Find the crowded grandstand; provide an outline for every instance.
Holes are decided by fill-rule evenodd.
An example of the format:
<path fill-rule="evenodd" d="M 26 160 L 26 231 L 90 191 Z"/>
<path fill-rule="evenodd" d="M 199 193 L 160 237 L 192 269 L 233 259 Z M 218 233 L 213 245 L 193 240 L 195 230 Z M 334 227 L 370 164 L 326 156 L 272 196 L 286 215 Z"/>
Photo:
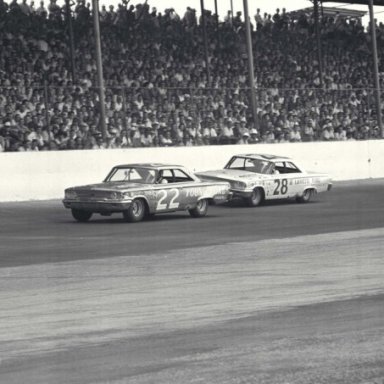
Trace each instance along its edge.
<path fill-rule="evenodd" d="M 10 3 L 0 1 L 0 151 L 28 151 L 213 145 L 380 139 L 381 133 L 377 121 L 374 92 L 371 41 L 369 30 L 362 25 L 360 18 L 340 14 L 330 15 L 320 14 L 320 31 L 323 71 L 320 77 L 313 13 L 305 10 L 292 12 L 278 9 L 271 15 L 256 9 L 251 17 L 257 116 L 257 122 L 253 119 L 247 74 L 247 58 L 243 12 L 230 13 L 222 20 L 209 10 L 205 10 L 205 27 L 203 32 L 201 17 L 195 9 L 187 6 L 184 14 L 179 15 L 171 8 L 161 12 L 146 3 L 131 5 L 125 0 L 116 7 L 101 5 L 100 14 L 101 43 L 105 94 L 106 129 L 102 131 L 95 53 L 95 43 L 91 5 L 83 0 L 77 0 L 69 13 L 53 0 L 48 4 L 14 0 Z M 378 53 L 380 61 L 384 39 L 384 26 L 380 23 L 377 27 Z M 69 16 L 72 22 L 74 55 L 70 54 Z M 204 33 L 208 44 L 204 46 Z"/>

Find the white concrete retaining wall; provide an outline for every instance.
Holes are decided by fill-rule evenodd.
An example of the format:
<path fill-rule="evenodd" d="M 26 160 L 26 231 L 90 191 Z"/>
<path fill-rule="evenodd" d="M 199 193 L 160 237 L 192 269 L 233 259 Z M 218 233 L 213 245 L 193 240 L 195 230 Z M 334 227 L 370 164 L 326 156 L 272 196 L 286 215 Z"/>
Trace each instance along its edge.
<path fill-rule="evenodd" d="M 116 150 L 58 151 L 13 153 L 0 153 L 0 201 L 13 201 L 36 200 L 62 198 L 64 188 L 71 186 L 92 183 L 102 181 L 112 167 L 117 164 L 145 162 L 159 162 L 183 165 L 194 171 L 222 168 L 233 154 L 244 153 L 264 153 L 288 156 L 298 161 L 305 169 L 313 171 L 326 172 L 332 175 L 335 180 L 346 180 L 376 178 L 384 177 L 384 140 L 377 141 L 296 143 L 218 146 L 128 149 Z"/>

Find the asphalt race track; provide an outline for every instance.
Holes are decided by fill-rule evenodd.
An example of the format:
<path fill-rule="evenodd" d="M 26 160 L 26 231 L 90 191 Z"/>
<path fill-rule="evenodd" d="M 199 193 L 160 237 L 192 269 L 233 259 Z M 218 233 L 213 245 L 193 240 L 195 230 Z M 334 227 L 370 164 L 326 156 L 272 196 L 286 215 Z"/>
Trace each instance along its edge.
<path fill-rule="evenodd" d="M 301 204 L 289 201 L 266 204 L 256 208 L 248 208 L 237 202 L 219 207 L 210 207 L 207 218 L 193 219 L 186 213 L 160 215 L 138 224 L 125 223 L 119 215 L 108 217 L 94 216 L 89 223 L 76 223 L 60 201 L 0 203 L 0 383 L 114 383 L 152 384 L 313 383 L 384 383 L 384 179 L 335 183 L 333 191 L 318 196 L 314 202 Z"/>

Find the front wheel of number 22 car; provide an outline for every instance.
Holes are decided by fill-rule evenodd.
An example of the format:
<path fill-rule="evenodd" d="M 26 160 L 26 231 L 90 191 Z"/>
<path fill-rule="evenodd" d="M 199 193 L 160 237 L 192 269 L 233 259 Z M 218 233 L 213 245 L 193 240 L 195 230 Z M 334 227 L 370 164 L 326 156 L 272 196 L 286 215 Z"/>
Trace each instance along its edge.
<path fill-rule="evenodd" d="M 73 209 L 71 210 L 73 218 L 79 222 L 87 222 L 92 216 L 92 212 L 77 209 Z"/>
<path fill-rule="evenodd" d="M 124 211 L 123 214 L 124 219 L 129 222 L 137 222 L 142 221 L 144 217 L 146 212 L 146 207 L 144 201 L 140 199 L 137 199 L 133 201 L 128 210 Z"/>
<path fill-rule="evenodd" d="M 208 209 L 208 200 L 204 199 L 202 199 L 198 201 L 196 207 L 192 209 L 189 210 L 190 215 L 193 217 L 197 218 L 206 216 Z"/>
<path fill-rule="evenodd" d="M 246 199 L 247 205 L 251 207 L 255 207 L 261 204 L 264 198 L 264 194 L 261 188 L 255 188 L 250 196 Z"/>

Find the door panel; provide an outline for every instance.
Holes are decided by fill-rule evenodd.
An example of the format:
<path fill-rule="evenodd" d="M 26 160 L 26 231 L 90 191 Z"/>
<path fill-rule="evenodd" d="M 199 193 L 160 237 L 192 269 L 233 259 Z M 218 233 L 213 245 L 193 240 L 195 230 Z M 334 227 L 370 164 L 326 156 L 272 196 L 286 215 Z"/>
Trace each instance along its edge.
<path fill-rule="evenodd" d="M 288 178 L 283 175 L 276 175 L 276 177 L 274 177 L 272 185 L 272 189 L 270 197 L 272 199 L 278 199 L 285 198 L 289 196 L 290 189 L 289 182 Z"/>
<path fill-rule="evenodd" d="M 172 211 L 176 210 L 183 209 L 182 198 L 182 188 L 177 187 L 173 184 L 169 185 L 165 184 L 158 187 L 155 191 L 156 197 L 155 212 L 159 212 Z"/>

